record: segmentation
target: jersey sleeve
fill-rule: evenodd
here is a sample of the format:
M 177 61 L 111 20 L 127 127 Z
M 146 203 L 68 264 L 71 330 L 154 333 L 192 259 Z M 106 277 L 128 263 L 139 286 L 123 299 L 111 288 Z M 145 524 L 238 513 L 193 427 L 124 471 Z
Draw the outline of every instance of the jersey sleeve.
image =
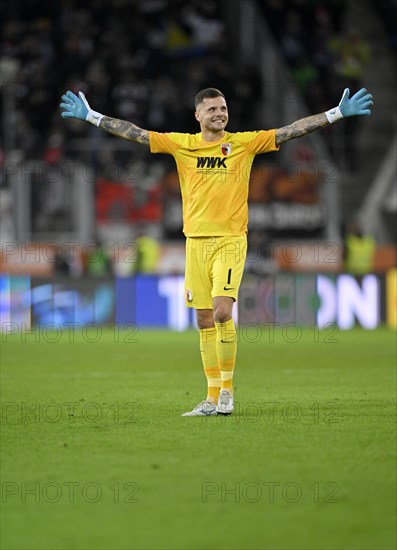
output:
M 255 132 L 246 132 L 248 139 L 246 143 L 246 146 L 249 151 L 254 154 L 258 154 L 276 151 L 279 150 L 279 146 L 276 145 L 276 129 L 270 130 L 262 130 Z
M 165 153 L 169 154 L 174 155 L 179 148 L 180 144 L 178 138 L 179 134 L 174 132 L 168 133 L 162 133 L 151 131 L 149 133 L 150 149 L 151 153 Z

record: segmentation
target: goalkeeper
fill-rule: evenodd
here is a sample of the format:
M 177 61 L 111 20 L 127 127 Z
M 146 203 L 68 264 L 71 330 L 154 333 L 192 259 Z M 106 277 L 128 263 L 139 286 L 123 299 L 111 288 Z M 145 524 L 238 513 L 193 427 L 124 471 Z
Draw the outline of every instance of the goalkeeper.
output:
M 183 416 L 230 415 L 233 411 L 233 376 L 237 349 L 236 332 L 232 315 L 233 304 L 236 300 L 243 272 L 247 249 L 248 199 L 248 187 L 251 168 L 255 155 L 278 150 L 282 143 L 308 134 L 344 118 L 370 114 L 374 97 L 362 88 L 350 98 L 350 89 L 345 89 L 338 106 L 326 112 L 306 117 L 278 129 L 231 133 L 226 130 L 229 117 L 226 100 L 222 92 L 213 87 L 199 91 L 195 98 L 195 117 L 200 126 L 200 132 L 195 134 L 154 132 L 140 128 L 130 122 L 105 116 L 92 110 L 82 92 L 77 96 L 70 91 L 62 96 L 62 117 L 84 120 L 116 136 L 149 146 L 151 153 L 166 153 L 172 155 L 176 162 L 181 187 L 186 254 L 185 281 L 186 305 L 195 308 L 200 336 L 200 351 L 208 388 L 206 398 Z

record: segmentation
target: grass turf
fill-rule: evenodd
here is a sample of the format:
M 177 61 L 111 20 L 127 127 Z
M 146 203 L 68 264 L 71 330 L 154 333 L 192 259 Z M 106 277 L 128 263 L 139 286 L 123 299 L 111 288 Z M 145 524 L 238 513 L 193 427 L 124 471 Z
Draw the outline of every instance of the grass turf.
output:
M 135 335 L 136 342 L 123 342 L 127 335 L 104 330 L 97 343 L 90 343 L 76 333 L 71 340 L 65 335 L 54 345 L 41 335 L 38 342 L 29 334 L 24 342 L 21 334 L 10 336 L 2 344 L 2 480 L 1 549 L 227 549 L 395 549 L 395 441 L 395 334 L 384 328 L 370 333 L 360 329 L 332 334 L 305 330 L 295 344 L 277 331 L 273 343 L 265 332 L 258 341 L 247 333 L 240 341 L 235 381 L 236 414 L 230 417 L 181 418 L 180 414 L 193 407 L 205 394 L 196 332 L 142 331 Z

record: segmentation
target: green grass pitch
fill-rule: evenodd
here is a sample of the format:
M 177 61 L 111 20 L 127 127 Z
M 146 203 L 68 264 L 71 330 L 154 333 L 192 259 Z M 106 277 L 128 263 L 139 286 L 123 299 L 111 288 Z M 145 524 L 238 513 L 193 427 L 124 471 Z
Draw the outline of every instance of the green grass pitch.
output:
M 32 335 L 15 334 L 1 343 L 2 404 L 1 549 L 232 549 L 379 550 L 396 548 L 395 467 L 396 438 L 395 405 L 396 334 L 385 328 L 374 331 L 320 332 L 305 329 L 294 343 L 295 333 L 275 332 L 274 342 L 265 330 L 261 335 L 240 334 L 235 383 L 236 414 L 230 417 L 184 418 L 180 416 L 204 397 L 205 390 L 196 332 L 139 331 L 134 336 L 105 329 L 94 344 L 95 334 L 63 334 L 56 344 L 48 341 L 58 335 L 40 334 L 37 343 Z

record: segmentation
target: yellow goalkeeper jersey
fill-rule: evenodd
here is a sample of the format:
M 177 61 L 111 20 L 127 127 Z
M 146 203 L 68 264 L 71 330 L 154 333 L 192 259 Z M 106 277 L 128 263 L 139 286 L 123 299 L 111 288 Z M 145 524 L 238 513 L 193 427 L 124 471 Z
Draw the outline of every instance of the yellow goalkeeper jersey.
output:
M 248 191 L 251 168 L 254 158 L 257 154 L 278 150 L 275 140 L 275 129 L 267 131 L 263 130 L 259 131 L 232 133 L 226 132 L 222 138 L 215 142 L 205 142 L 201 133 L 194 134 L 150 132 L 150 149 L 152 153 L 169 153 L 175 158 L 181 189 L 183 208 L 183 232 L 188 237 L 225 236 L 237 236 L 247 233 L 248 217 Z

